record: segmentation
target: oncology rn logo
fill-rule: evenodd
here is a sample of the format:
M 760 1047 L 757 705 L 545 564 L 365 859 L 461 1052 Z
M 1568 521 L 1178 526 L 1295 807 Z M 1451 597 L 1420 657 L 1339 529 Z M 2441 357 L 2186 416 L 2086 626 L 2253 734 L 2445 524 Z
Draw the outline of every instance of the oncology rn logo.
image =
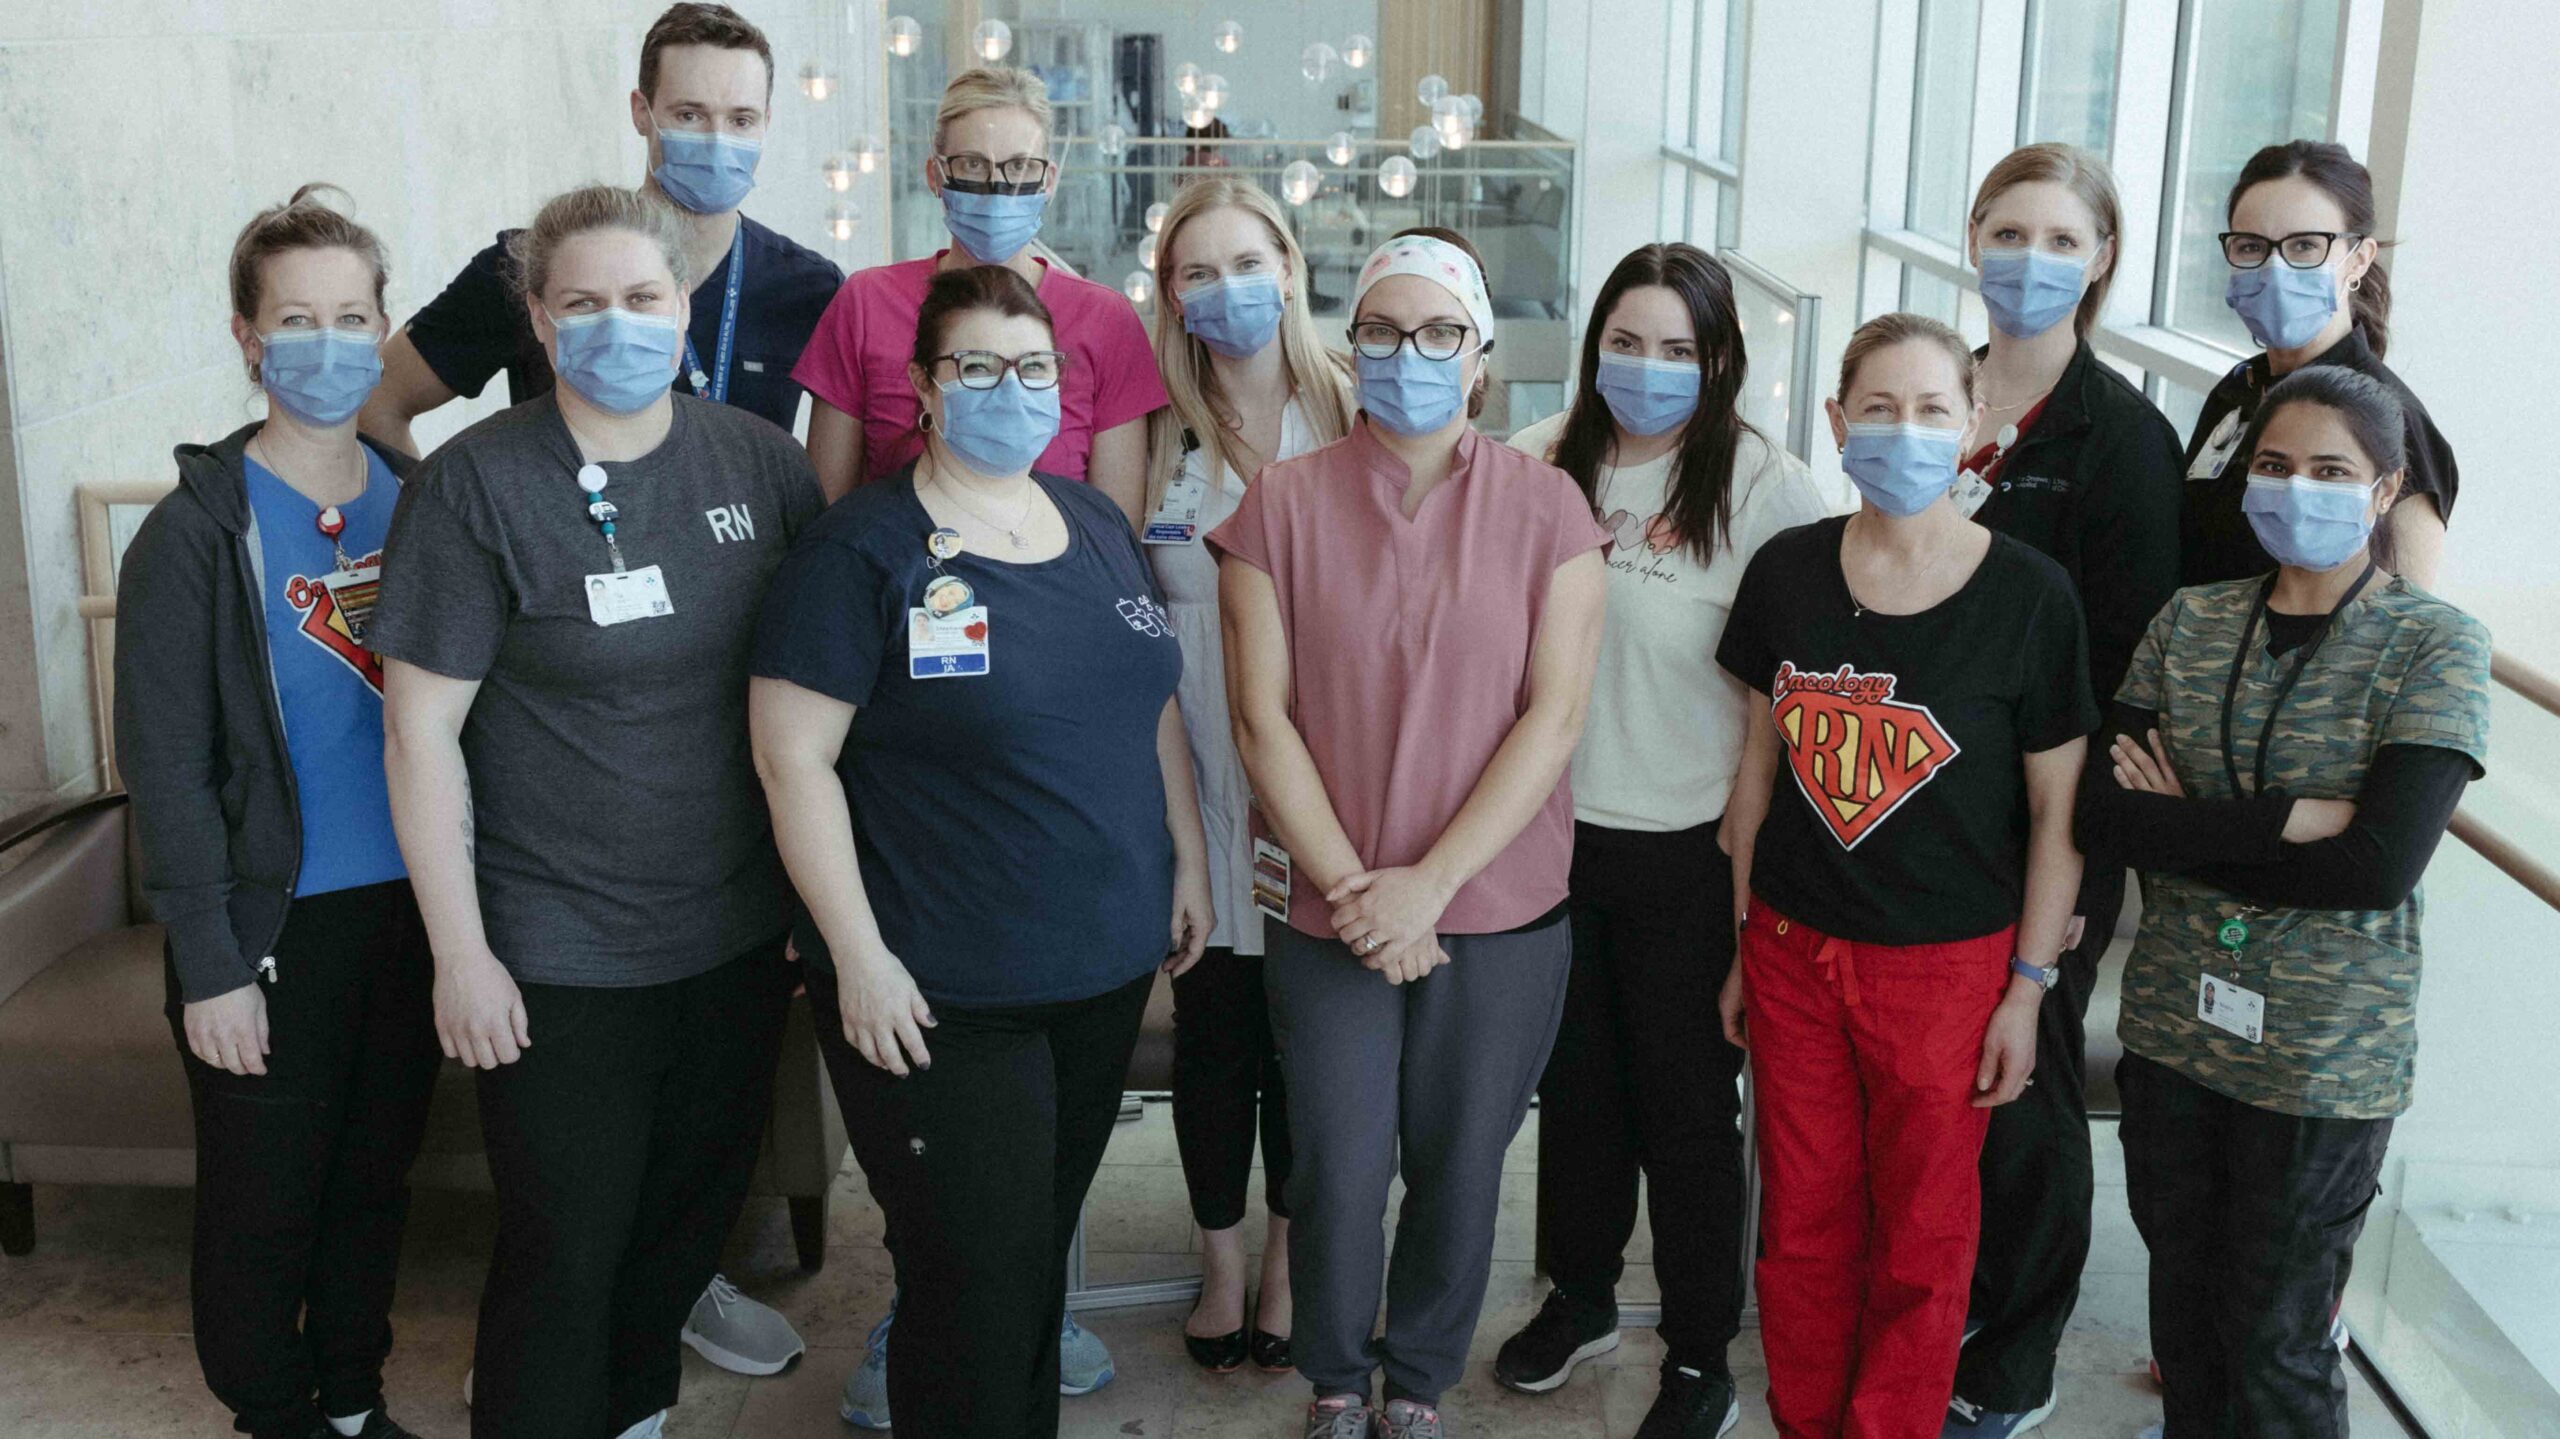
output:
M 1800 671 L 1790 662 L 1781 662 L 1773 684 L 1773 714 L 1798 788 L 1846 849 L 1853 849 L 1961 752 L 1926 706 L 1892 700 L 1898 677 L 1889 673 L 1863 673 L 1845 665 L 1826 673 Z

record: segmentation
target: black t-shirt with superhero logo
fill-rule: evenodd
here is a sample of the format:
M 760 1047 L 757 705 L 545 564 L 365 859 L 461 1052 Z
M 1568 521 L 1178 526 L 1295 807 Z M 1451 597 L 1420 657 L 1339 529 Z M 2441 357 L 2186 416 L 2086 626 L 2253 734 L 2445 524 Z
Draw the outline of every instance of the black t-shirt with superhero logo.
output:
M 1752 887 L 1773 906 L 1826 934 L 1861 942 L 1895 946 L 1956 941 L 1996 932 L 2016 922 L 2023 902 L 2028 826 L 2023 757 L 2092 733 L 2101 718 L 2089 691 L 2086 631 L 2068 578 L 2057 563 L 2022 542 L 1995 533 L 1976 571 L 1953 596 L 1915 615 L 1859 611 L 1839 560 L 1847 516 L 1790 529 L 1764 546 L 1747 567 L 1718 654 L 1719 664 L 1768 700 L 1780 740 L 1780 766 L 1753 854 Z

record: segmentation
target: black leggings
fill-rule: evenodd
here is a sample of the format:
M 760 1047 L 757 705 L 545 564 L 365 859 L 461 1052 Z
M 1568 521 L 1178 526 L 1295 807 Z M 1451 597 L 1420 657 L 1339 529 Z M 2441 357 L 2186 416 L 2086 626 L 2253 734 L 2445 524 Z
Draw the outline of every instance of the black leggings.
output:
M 1277 1219 L 1289 1216 L 1283 1195 L 1291 1163 L 1285 1089 L 1269 1018 L 1261 956 L 1239 956 L 1229 949 L 1212 948 L 1172 983 L 1174 1002 L 1173 1120 L 1195 1222 L 1204 1230 L 1225 1230 L 1243 1221 L 1258 1129 L 1265 1168 L 1263 1189 L 1268 1212 Z
M 191 1284 L 196 1346 L 208 1386 L 250 1435 L 307 1438 L 320 1413 L 345 1417 L 380 1407 L 399 1251 L 409 1202 L 406 1178 L 421 1141 L 439 1057 L 432 1016 L 432 961 L 408 884 L 402 880 L 298 899 L 274 948 L 275 979 L 259 985 L 266 999 L 271 1045 L 265 1076 L 236 1076 L 198 1060 L 186 1050 L 180 988 L 170 965 L 166 1010 L 183 1058 L 195 1118 L 196 1188 Z
M 896 1240 L 892 1253 L 900 1299 L 886 1382 L 900 1439 L 1047 1439 L 1058 1431 L 1059 1342 L 1067 1255 L 1083 1204 L 1118 1117 L 1119 1100 L 1155 973 L 1087 999 L 1003 1009 L 934 1008 L 935 1025 L 922 1033 L 932 1062 L 901 1079 L 865 1060 L 844 1039 L 834 972 L 813 964 L 805 977 L 816 1031 L 857 1160 Z

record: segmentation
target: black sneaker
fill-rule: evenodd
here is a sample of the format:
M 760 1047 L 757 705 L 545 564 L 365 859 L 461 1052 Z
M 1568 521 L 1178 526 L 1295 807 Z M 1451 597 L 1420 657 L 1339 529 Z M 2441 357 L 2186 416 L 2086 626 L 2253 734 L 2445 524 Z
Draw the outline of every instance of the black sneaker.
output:
M 1494 1370 L 1498 1383 L 1517 1392 L 1536 1394 L 1549 1392 L 1565 1384 L 1578 1363 L 1616 1349 L 1620 1343 L 1615 1302 L 1597 1306 L 1577 1302 L 1560 1290 L 1551 1291 L 1537 1314 L 1523 1329 L 1504 1342 L 1497 1354 Z
M 1665 1364 L 1657 1398 L 1636 1433 L 1636 1439 L 1715 1439 L 1736 1427 L 1741 1417 L 1736 1387 L 1730 1375 Z

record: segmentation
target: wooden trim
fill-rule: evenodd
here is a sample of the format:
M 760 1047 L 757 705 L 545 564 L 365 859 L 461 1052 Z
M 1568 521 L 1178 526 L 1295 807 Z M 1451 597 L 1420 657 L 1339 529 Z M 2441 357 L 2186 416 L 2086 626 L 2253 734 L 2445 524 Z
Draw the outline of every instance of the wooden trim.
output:
M 2554 910 L 2560 910 L 2560 873 L 2537 861 L 2509 838 L 2464 811 L 2457 810 L 2449 826 L 2450 832 L 2486 860 Z
M 2560 716 L 2560 679 L 2507 652 L 2492 650 L 2491 674 L 2494 681 L 2550 713 Z

